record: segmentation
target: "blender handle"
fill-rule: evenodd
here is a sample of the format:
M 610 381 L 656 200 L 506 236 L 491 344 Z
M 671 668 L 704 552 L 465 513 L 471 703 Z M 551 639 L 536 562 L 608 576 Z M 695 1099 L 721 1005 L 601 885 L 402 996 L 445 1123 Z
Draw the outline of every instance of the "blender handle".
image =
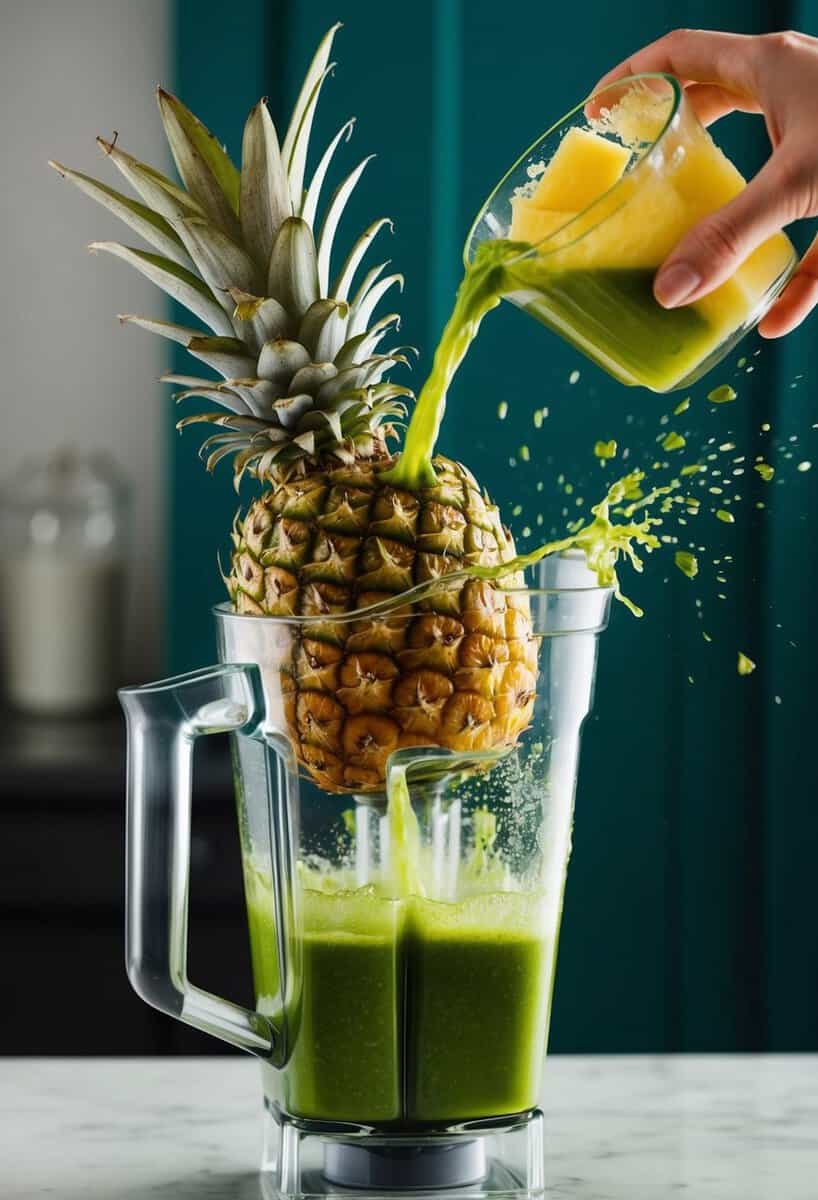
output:
M 197 737 L 219 732 L 239 732 L 250 736 L 258 729 L 264 714 L 263 690 L 256 665 L 222 664 L 140 688 L 123 689 L 118 693 L 126 716 L 128 736 L 126 866 L 126 968 L 131 985 L 142 999 L 162 1012 L 268 1060 L 272 1055 L 277 1037 L 266 1016 L 196 987 L 187 979 L 187 947 L 193 747 Z

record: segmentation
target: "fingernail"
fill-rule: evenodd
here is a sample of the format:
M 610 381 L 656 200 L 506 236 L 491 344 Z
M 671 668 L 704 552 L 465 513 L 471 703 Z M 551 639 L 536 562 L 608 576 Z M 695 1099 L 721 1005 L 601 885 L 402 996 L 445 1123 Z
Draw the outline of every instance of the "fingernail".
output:
M 664 307 L 669 308 L 682 304 L 685 300 L 701 283 L 701 277 L 699 273 L 686 263 L 678 262 L 670 265 L 659 272 L 654 281 L 654 294 L 659 303 Z

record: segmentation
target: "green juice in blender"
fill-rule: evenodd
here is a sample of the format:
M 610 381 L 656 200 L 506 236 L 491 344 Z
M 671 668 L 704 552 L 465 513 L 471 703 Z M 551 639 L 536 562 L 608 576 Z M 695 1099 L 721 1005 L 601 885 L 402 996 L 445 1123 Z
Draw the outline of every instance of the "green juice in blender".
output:
M 303 888 L 296 961 L 300 958 L 298 994 L 287 1013 L 289 1052 L 283 1083 L 287 1110 L 300 1117 L 361 1123 L 441 1124 L 523 1111 L 535 1105 L 546 1036 L 553 954 L 544 899 L 529 893 L 506 892 L 480 893 L 451 904 L 417 897 L 389 898 L 373 887 L 335 891 Z M 248 917 L 258 1007 L 280 1020 L 275 930 L 270 891 L 257 883 L 248 894 Z M 344 881 L 331 875 L 323 877 L 324 889 Z
M 411 1120 L 449 1122 L 528 1110 L 536 1103 L 540 1072 L 545 1046 L 553 948 L 545 934 L 544 899 L 528 893 L 483 893 L 454 905 L 419 899 L 412 904 L 405 937 L 406 969 L 406 1055 L 407 1117 Z
M 543 932 L 542 900 L 533 895 L 512 893 L 485 894 L 453 904 L 423 899 L 390 900 L 362 888 L 359 892 L 303 893 L 300 994 L 290 1017 L 290 1057 L 283 1074 L 287 1110 L 298 1116 L 350 1122 L 447 1123 L 528 1110 L 535 1104 L 546 1037 L 548 993 L 554 952 Z M 277 1014 L 271 986 L 277 985 L 275 924 L 269 904 L 247 906 L 258 1009 Z

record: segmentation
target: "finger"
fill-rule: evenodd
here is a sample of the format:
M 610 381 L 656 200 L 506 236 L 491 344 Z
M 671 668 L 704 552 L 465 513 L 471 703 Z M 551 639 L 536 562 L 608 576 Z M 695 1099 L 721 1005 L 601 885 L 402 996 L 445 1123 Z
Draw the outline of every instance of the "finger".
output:
M 735 110 L 748 113 L 757 113 L 761 111 L 759 104 L 753 98 L 740 95 L 717 84 L 691 83 L 685 89 L 685 94 L 702 124 L 707 127 Z
M 673 74 L 683 82 L 717 83 L 731 91 L 748 96 L 753 95 L 749 53 L 754 39 L 750 35 L 733 34 L 714 31 L 681 29 L 675 30 L 633 54 L 602 77 L 591 92 L 595 92 L 624 77 L 645 72 L 661 72 Z
M 783 336 L 797 327 L 818 304 L 818 236 L 813 242 L 800 263 L 796 273 L 758 327 L 760 334 L 766 338 L 775 338 Z
M 668 309 L 690 303 L 707 294 L 730 277 L 749 254 L 767 238 L 803 213 L 801 201 L 792 187 L 784 186 L 783 179 L 787 177 L 780 154 L 774 154 L 748 185 L 734 199 L 699 222 L 684 236 L 662 265 L 654 281 L 654 293 L 659 303 Z

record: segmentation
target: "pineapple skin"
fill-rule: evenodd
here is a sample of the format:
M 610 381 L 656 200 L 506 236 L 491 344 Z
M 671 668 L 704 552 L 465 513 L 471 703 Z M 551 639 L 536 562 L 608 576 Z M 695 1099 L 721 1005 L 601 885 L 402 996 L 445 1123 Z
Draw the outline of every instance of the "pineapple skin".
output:
M 492 583 L 473 579 L 375 618 L 295 624 L 291 653 L 281 672 L 287 730 L 302 768 L 321 787 L 330 792 L 383 792 L 387 759 L 394 750 L 408 746 L 433 745 L 464 753 L 512 746 L 531 720 L 535 694 L 538 648 L 525 595 L 505 592 Z M 499 519 L 497 508 L 481 493 L 473 475 L 462 465 L 438 456 L 434 462 L 438 485 L 414 493 L 383 484 L 378 474 L 392 464 L 389 459 L 316 467 L 273 483 L 250 506 L 233 531 L 234 548 L 227 586 L 237 613 L 279 617 L 328 616 L 354 612 L 470 564 L 494 565 L 514 557 L 514 541 Z

